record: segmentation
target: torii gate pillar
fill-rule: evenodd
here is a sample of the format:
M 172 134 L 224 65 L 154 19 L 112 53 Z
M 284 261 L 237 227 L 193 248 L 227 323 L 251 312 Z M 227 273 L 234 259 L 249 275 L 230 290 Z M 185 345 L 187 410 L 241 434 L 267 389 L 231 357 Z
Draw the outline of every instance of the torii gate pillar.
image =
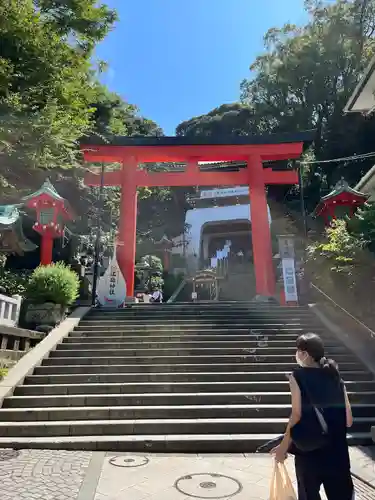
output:
M 263 175 L 264 170 L 261 157 L 257 156 L 252 156 L 248 160 L 250 208 L 251 212 L 252 241 L 257 295 L 268 296 L 273 296 L 275 293 L 275 280 L 272 257 L 272 244 L 270 227 L 268 215 L 268 208 L 266 196 L 266 188 Z
M 121 188 L 121 197 L 118 242 L 117 251 L 117 257 L 120 268 L 126 282 L 127 296 L 134 297 L 134 279 L 136 251 L 136 236 L 137 214 L 137 187 L 135 183 L 135 173 L 137 166 L 136 159 L 132 158 L 124 160 L 123 165 L 123 172 Z

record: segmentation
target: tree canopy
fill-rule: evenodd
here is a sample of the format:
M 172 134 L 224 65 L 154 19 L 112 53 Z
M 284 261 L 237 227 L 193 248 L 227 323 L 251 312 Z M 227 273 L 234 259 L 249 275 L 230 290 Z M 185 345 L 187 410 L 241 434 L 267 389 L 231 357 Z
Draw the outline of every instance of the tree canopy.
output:
M 308 23 L 303 26 L 287 24 L 269 29 L 264 37 L 265 52 L 255 59 L 250 66 L 251 76 L 241 83 L 240 102 L 220 106 L 209 113 L 181 123 L 176 130 L 177 135 L 251 135 L 278 132 L 290 132 L 312 129 L 316 130 L 314 145 L 309 154 L 309 159 L 319 161 L 373 151 L 373 139 L 375 131 L 375 119 L 358 116 L 343 116 L 343 108 L 375 51 L 375 1 L 341 0 L 332 1 L 306 0 L 305 7 L 309 15 Z M 372 159 L 362 161 L 319 164 L 306 168 L 306 192 L 309 208 L 313 209 L 320 196 L 343 175 L 349 183 L 354 183 L 370 168 Z
M 102 40 L 113 26 L 117 18 L 116 12 L 104 4 L 99 4 L 94 0 L 2 0 L 0 7 L 0 145 L 1 161 L 11 166 L 20 164 L 26 167 L 68 168 L 79 165 L 78 140 L 86 134 L 97 133 L 104 135 L 111 134 L 134 135 L 160 134 L 161 130 L 155 123 L 139 116 L 137 108 L 126 102 L 118 95 L 110 91 L 100 83 L 100 72 L 105 65 L 93 63 L 93 52 L 96 44 Z

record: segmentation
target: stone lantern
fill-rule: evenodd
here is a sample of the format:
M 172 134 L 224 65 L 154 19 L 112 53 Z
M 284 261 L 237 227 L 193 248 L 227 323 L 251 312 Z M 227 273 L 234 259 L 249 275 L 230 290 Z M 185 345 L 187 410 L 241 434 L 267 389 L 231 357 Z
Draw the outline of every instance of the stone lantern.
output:
M 64 227 L 67 220 L 72 220 L 73 216 L 71 210 L 67 201 L 59 195 L 50 181 L 47 178 L 40 189 L 34 193 L 23 198 L 23 203 L 28 208 L 36 211 L 36 221 L 32 228 L 41 235 L 41 254 L 40 259 L 41 265 L 47 265 L 52 263 L 53 240 L 63 236 Z

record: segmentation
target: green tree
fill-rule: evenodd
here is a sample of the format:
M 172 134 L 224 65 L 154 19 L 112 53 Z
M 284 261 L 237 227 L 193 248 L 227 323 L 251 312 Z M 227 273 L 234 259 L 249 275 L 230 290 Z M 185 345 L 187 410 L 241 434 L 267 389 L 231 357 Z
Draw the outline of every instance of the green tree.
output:
M 364 239 L 367 243 L 369 249 L 373 252 L 375 251 L 375 203 L 368 203 L 362 207 L 358 209 L 354 217 L 349 220 L 348 225 L 349 231 L 357 237 Z
M 363 255 L 363 250 L 366 246 L 366 242 L 363 237 L 352 234 L 348 231 L 346 220 L 335 220 L 326 230 L 324 240 L 315 242 L 308 247 L 308 254 L 310 261 L 318 260 L 319 261 L 326 261 L 330 267 L 330 270 L 336 273 L 342 273 L 351 276 L 355 267 L 362 261 Z
M 220 106 L 209 113 L 186 121 L 179 125 L 176 130 L 177 135 L 227 136 L 287 132 L 291 133 L 301 130 L 316 129 L 314 146 L 309 153 L 317 161 L 373 151 L 373 137 L 375 133 L 375 118 L 368 119 L 358 115 L 343 116 L 343 108 L 375 50 L 375 0 L 345 0 L 329 1 L 305 0 L 305 6 L 310 18 L 305 26 L 286 25 L 269 29 L 264 37 L 265 51 L 250 65 L 251 77 L 242 81 L 240 103 Z M 343 176 L 352 185 L 371 167 L 371 159 L 360 161 L 311 165 L 305 169 L 306 196 L 309 210 L 313 210 L 320 197 Z M 283 188 L 272 187 L 274 193 Z M 293 196 L 288 198 L 293 202 Z
M 69 167 L 75 164 L 77 159 L 77 140 L 91 128 L 94 109 L 90 105 L 96 98 L 95 76 L 90 57 L 95 44 L 104 37 L 115 17 L 114 13 L 104 6 L 96 7 L 94 0 L 59 1 L 3 0 L 0 5 L 0 147 L 4 161 L 9 165 L 20 163 L 27 166 Z M 74 32 L 77 44 L 73 39 Z
M 224 104 L 204 115 L 198 116 L 183 122 L 176 127 L 176 135 L 189 137 L 198 136 L 207 136 L 224 137 L 250 135 L 258 131 L 256 123 L 257 118 L 254 114 L 254 110 L 249 105 L 238 103 Z
M 117 19 L 117 15 L 115 11 L 104 4 L 100 4 L 95 0 L 34 0 L 34 6 L 40 13 L 42 22 L 50 27 L 56 32 L 70 41 L 74 40 L 80 47 L 86 50 L 92 50 L 97 42 L 103 40 L 107 34 L 109 29 Z

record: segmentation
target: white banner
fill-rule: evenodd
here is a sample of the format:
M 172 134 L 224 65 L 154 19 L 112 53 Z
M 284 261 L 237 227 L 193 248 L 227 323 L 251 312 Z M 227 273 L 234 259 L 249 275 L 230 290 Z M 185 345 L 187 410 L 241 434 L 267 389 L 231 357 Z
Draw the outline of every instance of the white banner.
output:
M 284 283 L 285 299 L 286 302 L 298 302 L 298 295 L 296 279 L 295 270 L 295 262 L 293 258 L 283 258 L 282 261 L 283 279 Z
M 126 295 L 126 283 L 118 264 L 116 254 L 116 250 L 114 250 L 113 256 L 103 276 L 100 278 L 98 286 L 97 299 L 100 306 L 105 307 L 113 307 L 120 308 L 124 306 Z
M 229 188 L 210 190 L 205 190 L 201 191 L 200 196 L 201 199 L 214 198 L 218 198 L 236 196 L 243 196 L 249 194 L 249 188 L 246 186 Z

